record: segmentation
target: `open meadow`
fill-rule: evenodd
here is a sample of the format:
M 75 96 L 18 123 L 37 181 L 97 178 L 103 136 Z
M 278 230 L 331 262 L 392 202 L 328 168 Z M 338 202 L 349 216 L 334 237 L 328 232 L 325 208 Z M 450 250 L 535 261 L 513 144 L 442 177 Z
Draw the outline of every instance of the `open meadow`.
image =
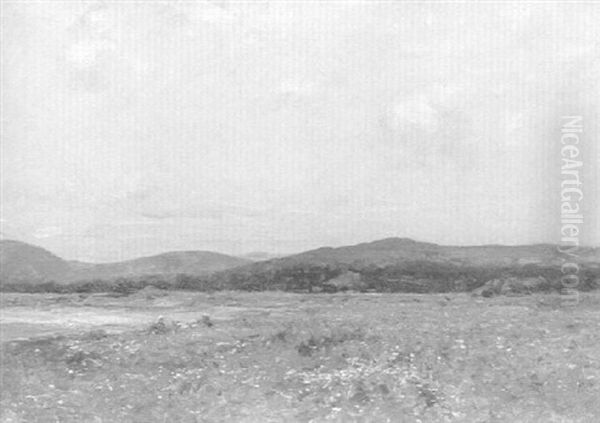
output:
M 124 298 L 104 295 L 2 294 L 2 422 L 253 422 L 286 421 L 493 422 L 600 422 L 600 294 L 583 294 L 577 306 L 563 307 L 557 294 L 482 299 L 465 294 L 316 294 L 219 292 L 215 294 L 145 290 Z

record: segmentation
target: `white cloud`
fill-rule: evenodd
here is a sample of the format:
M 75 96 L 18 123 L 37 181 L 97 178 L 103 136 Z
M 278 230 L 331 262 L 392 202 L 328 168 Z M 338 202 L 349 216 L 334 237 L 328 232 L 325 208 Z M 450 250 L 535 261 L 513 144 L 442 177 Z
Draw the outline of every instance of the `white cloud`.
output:
M 234 10 L 228 9 L 214 5 L 208 2 L 203 2 L 196 5 L 192 5 L 192 8 L 188 9 L 189 16 L 192 22 L 202 22 L 229 26 L 238 23 L 240 18 L 238 13 Z
M 437 132 L 440 126 L 440 117 L 438 112 L 424 96 L 417 96 L 407 100 L 401 101 L 392 106 L 391 123 L 394 128 L 401 131 L 406 130 L 418 129 L 429 133 L 433 133 Z
M 311 81 L 307 80 L 298 80 L 288 79 L 282 81 L 279 88 L 279 93 L 286 95 L 292 95 L 302 97 L 308 97 L 317 93 L 318 92 L 318 88 L 317 84 Z
M 76 68 L 83 69 L 91 67 L 96 63 L 97 51 L 96 46 L 91 43 L 84 42 L 80 42 L 73 45 L 67 50 L 66 54 L 66 58 L 69 63 L 73 64 Z
M 63 230 L 61 227 L 57 226 L 49 226 L 47 227 L 42 227 L 37 229 L 32 235 L 34 238 L 38 238 L 38 239 L 55 237 L 59 236 L 63 234 Z

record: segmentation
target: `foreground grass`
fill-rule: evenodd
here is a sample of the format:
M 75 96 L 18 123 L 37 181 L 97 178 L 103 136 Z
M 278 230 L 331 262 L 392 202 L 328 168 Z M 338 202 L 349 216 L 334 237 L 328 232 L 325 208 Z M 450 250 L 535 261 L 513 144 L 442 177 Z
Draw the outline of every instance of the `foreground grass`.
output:
M 285 295 L 285 313 L 244 316 L 226 321 L 214 321 L 207 317 L 191 323 L 160 322 L 143 329 L 111 335 L 98 331 L 76 336 L 3 343 L 2 348 L 2 421 L 46 422 L 266 422 L 270 421 L 513 422 L 600 422 L 600 295 L 588 293 L 576 307 L 562 308 L 556 295 L 476 300 L 466 295 Z M 266 294 L 227 294 L 236 306 L 247 304 L 277 305 L 278 295 Z

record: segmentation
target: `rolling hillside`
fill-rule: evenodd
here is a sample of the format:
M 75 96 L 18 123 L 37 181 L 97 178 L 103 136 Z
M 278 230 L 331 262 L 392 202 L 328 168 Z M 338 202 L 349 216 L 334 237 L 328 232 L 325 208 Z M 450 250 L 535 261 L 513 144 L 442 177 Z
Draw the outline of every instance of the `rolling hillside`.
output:
M 454 246 L 441 246 L 436 244 L 420 242 L 404 238 L 389 238 L 372 242 L 336 248 L 325 247 L 281 258 L 250 264 L 239 269 L 238 271 L 278 269 L 295 266 L 321 266 L 334 265 L 363 267 L 368 266 L 384 266 L 397 265 L 408 262 L 420 261 L 461 265 L 480 266 L 520 266 L 531 264 L 548 266 L 560 264 L 561 257 L 555 245 L 545 244 L 522 246 L 508 246 L 496 245 L 460 247 Z M 600 263 L 600 248 L 585 248 L 580 251 L 580 261 L 592 263 Z
M 149 275 L 173 275 L 178 274 L 201 275 L 236 267 L 250 263 L 250 260 L 207 251 L 182 251 L 180 252 L 172 252 L 120 262 L 96 264 L 89 264 L 79 262 L 71 263 L 72 271 L 68 279 L 111 279 L 118 277 Z
M 390 238 L 382 240 L 337 248 L 325 247 L 290 256 L 255 262 L 244 258 L 233 257 L 213 252 L 195 251 L 173 252 L 114 263 L 92 264 L 64 260 L 41 248 L 15 241 L 0 241 L 1 284 L 22 285 L 53 281 L 59 284 L 93 281 L 113 281 L 119 278 L 127 278 L 135 285 L 151 284 L 158 280 L 176 288 L 199 290 L 228 289 L 259 290 L 273 289 L 290 290 L 332 290 L 347 289 L 414 292 L 444 292 L 454 290 L 472 290 L 498 279 L 515 278 L 532 282 L 540 278 L 555 287 L 560 278 L 561 256 L 554 245 L 545 244 L 525 246 L 500 246 L 496 245 L 467 247 L 443 246 L 400 238 Z M 583 248 L 578 251 L 583 289 L 593 287 L 600 283 L 600 248 Z M 89 289 L 105 289 L 106 285 Z
M 286 257 L 255 263 L 214 274 L 210 282 L 211 286 L 248 289 L 299 289 L 325 286 L 328 281 L 351 280 L 360 280 L 361 286 L 377 290 L 394 289 L 404 285 L 415 291 L 426 290 L 428 285 L 438 290 L 448 290 L 452 284 L 461 281 L 470 289 L 476 288 L 492 278 L 508 276 L 533 277 L 541 276 L 556 280 L 560 271 L 561 256 L 555 245 L 545 244 L 522 246 L 504 246 L 496 245 L 463 247 L 443 246 L 401 238 L 390 238 L 372 242 L 336 248 L 325 247 Z M 592 279 L 600 267 L 600 248 L 584 248 L 579 251 L 579 263 L 586 269 L 593 271 Z
M 0 240 L 0 283 L 34 283 L 47 280 L 64 278 L 69 273 L 71 269 L 68 263 L 64 260 L 42 248 L 21 242 L 9 240 Z
M 171 252 L 149 257 L 145 257 L 121 262 L 96 264 L 73 261 L 66 261 L 42 248 L 21 242 L 9 240 L 0 240 L 0 284 L 31 284 L 49 281 L 60 283 L 82 280 L 90 280 L 99 279 L 108 280 L 120 277 L 139 277 L 147 275 L 157 275 L 166 276 L 180 274 L 203 275 L 250 263 L 250 260 L 207 251 L 193 251 Z

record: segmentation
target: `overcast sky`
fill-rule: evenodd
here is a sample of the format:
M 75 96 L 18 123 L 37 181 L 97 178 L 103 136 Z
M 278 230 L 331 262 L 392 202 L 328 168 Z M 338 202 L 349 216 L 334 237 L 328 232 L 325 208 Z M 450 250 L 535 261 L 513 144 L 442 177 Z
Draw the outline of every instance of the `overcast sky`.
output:
M 480 4 L 293 2 L 5 2 L 2 11 L 2 236 L 34 243 L 72 260 L 110 261 L 173 250 L 203 249 L 238 254 L 254 251 L 294 252 L 326 245 L 335 246 L 397 236 L 445 244 L 518 244 L 557 241 L 559 226 L 557 219 L 560 165 L 556 159 L 561 114 L 585 114 L 586 229 L 581 242 L 600 244 L 597 203 L 592 194 L 598 189 L 598 149 L 589 146 L 598 140 L 590 114 L 597 118 L 600 71 L 600 7 L 593 4 L 508 3 Z

